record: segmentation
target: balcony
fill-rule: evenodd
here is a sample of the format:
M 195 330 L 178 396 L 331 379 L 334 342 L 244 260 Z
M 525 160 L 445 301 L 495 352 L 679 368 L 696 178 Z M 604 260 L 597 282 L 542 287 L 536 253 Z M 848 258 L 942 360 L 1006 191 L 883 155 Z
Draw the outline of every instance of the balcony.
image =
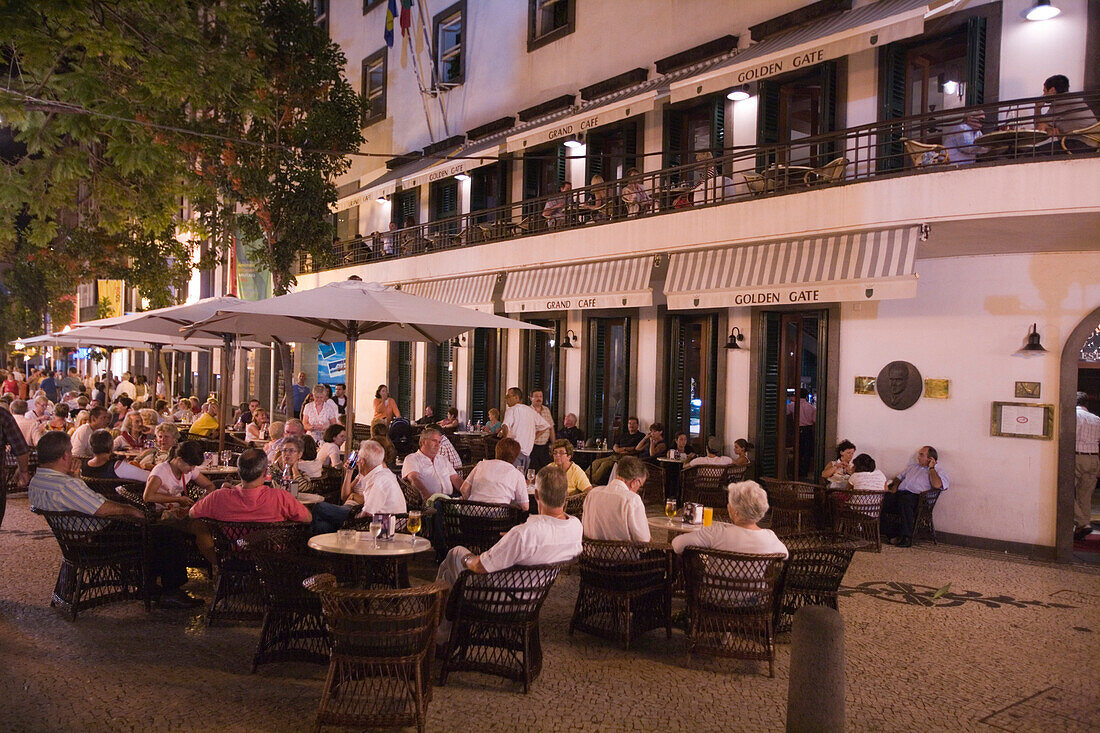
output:
M 396 260 L 569 231 L 599 232 L 606 225 L 675 215 L 750 201 L 760 201 L 868 182 L 961 170 L 976 170 L 1008 165 L 1096 158 L 1100 134 L 1095 125 L 1087 131 L 1050 137 L 1036 130 L 1048 117 L 1039 112 L 1051 99 L 1038 97 L 943 111 L 854 127 L 784 145 L 765 145 L 733 150 L 720 157 L 707 157 L 687 165 L 665 169 L 415 226 L 337 243 L 332 256 L 316 262 L 304 257 L 300 263 L 303 274 Z M 959 134 L 969 113 L 984 113 L 983 136 L 974 143 Z M 1100 93 L 1062 95 L 1062 101 L 1072 107 L 1100 108 Z M 675 219 L 656 229 L 675 232 Z

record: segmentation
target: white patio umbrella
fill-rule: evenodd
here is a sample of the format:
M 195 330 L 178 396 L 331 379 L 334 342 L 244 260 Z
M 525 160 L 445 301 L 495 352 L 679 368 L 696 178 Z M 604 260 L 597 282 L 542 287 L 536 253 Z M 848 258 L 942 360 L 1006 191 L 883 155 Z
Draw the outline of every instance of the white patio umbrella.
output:
M 238 301 L 212 317 L 182 330 L 185 335 L 227 331 L 258 340 L 281 342 L 329 342 L 343 340 L 347 342 L 346 380 L 348 392 L 346 450 L 350 450 L 354 420 L 355 342 L 360 339 L 395 341 L 425 341 L 437 344 L 476 328 L 506 328 L 544 330 L 539 326 L 414 295 L 373 283 L 351 279 L 260 301 Z

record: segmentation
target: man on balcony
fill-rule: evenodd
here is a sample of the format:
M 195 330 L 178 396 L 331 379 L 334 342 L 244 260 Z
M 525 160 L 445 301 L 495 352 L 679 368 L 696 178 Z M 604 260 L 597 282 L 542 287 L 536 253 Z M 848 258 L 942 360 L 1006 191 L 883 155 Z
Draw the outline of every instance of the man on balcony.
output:
M 560 195 L 552 197 L 547 200 L 543 210 L 542 215 L 546 221 L 548 227 L 553 228 L 565 225 L 567 217 L 568 193 L 571 189 L 571 184 L 568 182 L 563 182 L 560 188 Z
M 1069 79 L 1064 75 L 1055 75 L 1048 78 L 1043 84 L 1043 96 L 1052 97 L 1045 113 L 1039 115 L 1039 129 L 1053 136 L 1064 135 L 1093 126 L 1097 123 L 1096 116 L 1084 101 L 1060 96 L 1068 94 L 1069 88 Z M 1067 137 L 1060 141 L 1055 140 L 1040 147 L 1048 152 L 1059 153 L 1090 152 L 1097 148 L 1098 144 L 1094 138 Z

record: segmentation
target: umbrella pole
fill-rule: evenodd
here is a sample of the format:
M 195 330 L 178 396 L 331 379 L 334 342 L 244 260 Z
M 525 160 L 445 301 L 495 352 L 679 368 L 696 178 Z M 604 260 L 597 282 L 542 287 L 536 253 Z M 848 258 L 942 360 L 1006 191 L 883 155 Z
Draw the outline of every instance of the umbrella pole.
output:
M 152 354 L 151 361 L 147 376 L 149 393 L 151 396 L 150 405 L 155 407 L 156 401 L 156 376 L 159 366 L 162 345 L 154 343 L 152 346 Z
M 357 342 L 353 333 L 347 333 L 346 350 L 345 381 L 346 388 L 345 392 L 347 401 L 345 415 L 345 459 L 351 455 L 353 435 L 355 423 L 354 418 L 355 376 L 355 349 Z
M 226 399 L 229 393 L 228 388 L 229 375 L 228 362 L 232 349 L 233 335 L 226 333 L 222 334 L 223 340 L 223 357 L 221 365 L 221 394 L 219 404 L 219 434 L 218 432 L 219 453 L 225 449 L 226 426 Z

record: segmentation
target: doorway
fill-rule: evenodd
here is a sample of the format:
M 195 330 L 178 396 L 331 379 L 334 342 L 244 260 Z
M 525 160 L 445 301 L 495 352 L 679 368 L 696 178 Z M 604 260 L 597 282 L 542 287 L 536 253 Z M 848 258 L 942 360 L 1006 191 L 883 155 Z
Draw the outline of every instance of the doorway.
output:
M 561 374 L 559 366 L 559 352 L 560 334 L 565 329 L 562 319 L 530 319 L 526 321 L 550 330 L 524 331 L 524 378 L 523 382 L 527 396 L 536 391 L 543 391 L 543 403 L 548 407 L 553 415 L 558 415 Z
M 1096 521 L 1093 533 L 1080 542 L 1075 542 L 1073 537 L 1074 505 L 1076 494 L 1076 392 L 1083 391 L 1090 397 L 1086 408 L 1094 414 L 1100 414 L 1100 307 L 1084 318 L 1068 336 L 1061 355 L 1057 421 L 1058 431 L 1057 507 L 1055 548 L 1058 561 L 1100 563 L 1100 534 L 1096 530 Z M 1093 492 L 1093 507 L 1099 497 Z M 1093 518 L 1098 515 L 1094 509 Z
M 612 318 L 591 318 L 588 322 L 588 405 L 586 411 L 589 437 L 606 439 L 610 442 L 624 426 L 629 416 L 630 374 L 630 319 L 625 317 Z
M 695 316 L 675 316 L 670 319 L 668 393 L 668 439 L 682 431 L 687 434 L 689 442 L 701 453 L 708 437 L 716 434 L 716 401 L 718 366 L 718 314 Z
M 764 336 L 761 364 L 757 445 L 758 475 L 783 479 L 813 482 L 824 464 L 825 415 L 828 313 L 821 311 L 762 312 L 759 332 Z

